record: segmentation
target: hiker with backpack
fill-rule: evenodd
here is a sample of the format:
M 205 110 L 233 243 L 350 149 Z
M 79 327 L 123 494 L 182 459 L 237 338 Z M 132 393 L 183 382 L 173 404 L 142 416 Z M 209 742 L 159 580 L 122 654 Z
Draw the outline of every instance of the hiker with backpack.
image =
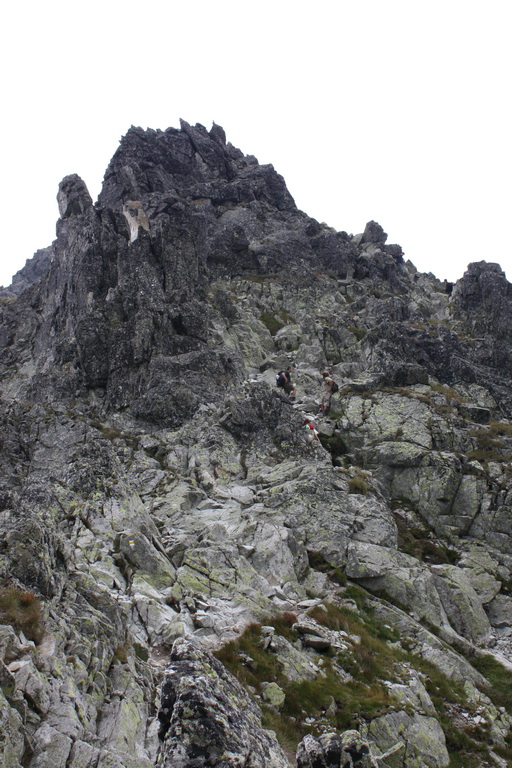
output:
M 283 389 L 286 395 L 294 398 L 296 394 L 296 390 L 295 386 L 291 381 L 291 375 L 294 369 L 290 366 L 285 370 L 283 370 L 276 374 L 276 386 Z
M 322 372 L 323 381 L 325 388 L 322 394 L 321 402 L 318 410 L 322 412 L 326 415 L 329 413 L 332 394 L 338 391 L 339 388 L 327 369 Z
M 314 425 L 313 420 L 308 417 L 306 417 L 303 422 L 303 429 L 306 430 L 308 442 L 313 442 L 313 440 L 319 440 L 319 434 Z

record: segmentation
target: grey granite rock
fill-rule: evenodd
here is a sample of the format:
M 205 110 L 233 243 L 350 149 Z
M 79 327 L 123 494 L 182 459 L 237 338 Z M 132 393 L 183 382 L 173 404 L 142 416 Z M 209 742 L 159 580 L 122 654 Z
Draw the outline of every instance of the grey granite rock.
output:
M 332 625 L 327 602 L 347 608 L 364 618 L 370 605 L 384 634 L 412 653 L 387 682 L 390 708 L 363 724 L 345 738 L 367 743 L 372 754 L 349 757 L 377 761 L 385 749 L 398 748 L 386 761 L 410 768 L 447 764 L 439 715 L 414 664 L 420 655 L 449 678 L 466 685 L 471 717 L 483 717 L 497 746 L 504 746 L 511 723 L 487 695 L 486 680 L 466 660 L 485 648 L 510 665 L 510 647 L 512 392 L 512 288 L 498 264 L 477 263 L 453 286 L 417 272 L 374 220 L 356 238 L 317 222 L 298 209 L 277 171 L 230 145 L 220 125 L 208 129 L 182 121 L 180 128 L 157 131 L 130 128 L 112 159 L 96 206 L 79 176 L 67 176 L 60 185 L 56 242 L 30 259 L 0 301 L 0 745 L 12 765 L 78 768 L 207 765 L 285 766 L 286 758 L 261 725 L 256 684 L 245 692 L 206 651 L 237 640 L 251 622 L 265 622 L 261 645 L 279 682 L 264 674 L 275 717 L 286 717 L 287 700 L 270 695 L 291 685 L 321 687 L 333 669 L 345 685 L 364 635 Z M 345 736 L 306 738 L 303 760 L 323 763 Z M 167 666 L 171 674 L 164 686 L 164 741 L 158 750 L 155 721 L 158 682 Z M 330 695 L 317 719 L 304 715 L 304 724 L 331 730 L 340 704 Z M 275 372 L 292 364 L 297 399 L 284 398 L 275 385 Z M 326 394 L 320 371 L 327 368 L 338 385 L 327 414 L 318 409 Z M 305 417 L 314 421 L 321 440 L 310 440 L 302 426 Z M 297 628 L 281 635 L 278 622 Z

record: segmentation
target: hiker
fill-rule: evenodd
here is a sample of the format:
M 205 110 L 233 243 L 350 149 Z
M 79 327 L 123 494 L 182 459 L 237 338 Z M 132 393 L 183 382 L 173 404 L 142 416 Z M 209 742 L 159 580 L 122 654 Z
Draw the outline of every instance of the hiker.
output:
M 339 388 L 327 369 L 322 372 L 323 381 L 325 389 L 322 395 L 319 411 L 323 412 L 326 416 L 329 412 L 331 403 L 331 398 L 333 393 L 338 391 Z
M 291 375 L 293 371 L 292 366 L 288 366 L 288 368 L 279 372 L 276 376 L 276 386 L 284 389 L 285 394 L 289 397 L 296 397 L 296 390 L 295 386 L 291 381 Z
M 316 429 L 312 420 L 306 417 L 303 422 L 303 427 L 307 432 L 307 438 L 310 443 L 314 440 L 319 440 L 319 435 Z

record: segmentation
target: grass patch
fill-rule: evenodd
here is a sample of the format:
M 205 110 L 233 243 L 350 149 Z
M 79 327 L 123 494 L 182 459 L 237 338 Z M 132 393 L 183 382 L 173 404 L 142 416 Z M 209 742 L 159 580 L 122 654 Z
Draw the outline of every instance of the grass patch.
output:
M 117 646 L 115 650 L 112 659 L 112 666 L 116 664 L 127 664 L 130 652 L 130 647 L 129 643 L 125 642 Z
M 269 281 L 275 281 L 281 277 L 277 273 L 259 274 L 255 273 L 250 275 L 244 275 L 242 280 L 254 283 L 263 284 Z
M 512 672 L 499 663 L 493 656 L 486 654 L 474 658 L 470 660 L 473 667 L 483 675 L 490 682 L 490 688 L 486 692 L 496 706 L 502 706 L 506 708 L 509 713 L 512 713 Z
M 467 460 L 475 459 L 484 462 L 495 461 L 497 462 L 510 461 L 511 457 L 510 447 L 505 440 L 512 435 L 512 424 L 504 422 L 492 422 L 487 429 L 483 428 L 471 430 L 469 433 L 475 440 L 476 445 L 474 450 L 467 454 Z
M 440 394 L 444 394 L 447 403 L 449 404 L 453 401 L 460 403 L 464 402 L 465 398 L 456 390 L 450 386 L 438 384 L 431 384 L 431 389 L 435 392 Z
M 458 558 L 458 552 L 448 547 L 443 544 L 437 543 L 430 538 L 428 533 L 425 529 L 415 526 L 409 526 L 405 520 L 399 514 L 394 514 L 394 518 L 397 526 L 398 536 L 398 547 L 401 551 L 414 557 L 423 562 L 434 564 L 454 564 Z
M 416 513 L 418 513 L 418 507 L 417 503 L 410 500 L 404 497 L 395 497 L 390 500 L 390 506 L 393 511 L 399 509 Z
M 280 310 L 279 315 L 286 325 L 297 323 L 295 317 L 285 310 Z
M 362 639 L 359 644 L 354 643 L 354 660 L 351 652 L 339 653 L 336 658 L 324 656 L 323 674 L 313 680 L 293 681 L 286 678 L 276 655 L 263 647 L 260 624 L 251 624 L 241 637 L 215 652 L 215 656 L 233 673 L 242 684 L 262 695 L 261 682 L 276 682 L 285 693 L 285 701 L 280 712 L 263 704 L 263 723 L 265 727 L 274 729 L 282 746 L 293 751 L 306 733 L 320 734 L 325 727 L 341 731 L 357 726 L 362 719 L 369 720 L 390 710 L 392 705 L 387 688 L 378 677 L 383 673 L 388 680 L 393 675 L 392 658 L 393 650 L 382 640 L 373 638 L 366 624 L 347 608 L 327 605 L 327 613 L 319 608 L 310 613 L 326 627 L 356 634 Z M 271 617 L 263 621 L 292 642 L 299 636 L 291 630 L 291 624 L 296 618 L 292 613 L 278 617 Z M 343 682 L 337 672 L 338 664 L 347 670 L 348 665 L 356 673 L 351 681 Z M 380 648 L 387 652 L 384 666 L 380 663 Z M 306 718 L 313 718 L 314 722 L 306 722 Z
M 133 645 L 134 652 L 137 658 L 138 658 L 145 662 L 149 661 L 149 653 L 148 648 L 138 642 L 134 642 Z
M 31 591 L 25 591 L 13 585 L 0 590 L 0 623 L 11 625 L 16 632 L 22 632 L 28 640 L 39 643 L 44 635 L 41 604 L 35 593 Z
M 501 463 L 499 462 L 510 461 L 509 457 L 500 452 L 494 451 L 488 447 L 484 449 L 479 449 L 469 452 L 466 457 L 468 461 L 476 460 L 477 461 L 484 464 L 490 462 Z
M 512 423 L 508 422 L 503 422 L 491 421 L 488 426 L 488 429 L 491 434 L 506 437 L 512 437 Z
M 366 661 L 366 651 L 360 649 L 364 645 L 366 649 L 394 663 L 397 658 L 395 649 L 391 649 L 387 644 L 388 641 L 395 642 L 399 639 L 399 633 L 375 618 L 364 590 L 354 585 L 346 588 L 342 597 L 353 599 L 361 613 L 359 615 L 346 606 L 339 606 L 326 603 L 326 611 L 318 608 L 313 609 L 310 614 L 319 624 L 334 631 L 344 631 L 350 634 L 354 634 L 361 638 L 361 643 L 354 647 L 355 657 L 360 651 L 363 655 L 362 661 Z M 384 673 L 392 674 L 391 669 L 387 666 L 379 670 Z
M 419 673 L 436 710 L 436 717 L 444 730 L 451 768 L 478 768 L 488 756 L 489 728 L 469 724 L 462 728 L 458 714 L 462 711 L 472 713 L 472 705 L 467 701 L 463 687 L 447 677 L 429 661 L 414 655 L 397 645 L 398 633 L 374 616 L 365 591 L 355 585 L 345 588 L 343 596 L 355 600 L 359 614 L 344 605 L 325 604 L 308 611 L 310 617 L 331 631 L 342 631 L 360 640 L 347 643 L 347 650 L 332 650 L 324 656 L 323 673 L 313 680 L 291 681 L 284 676 L 278 657 L 271 649 L 264 649 L 260 624 L 253 624 L 235 641 L 229 643 L 214 654 L 231 671 L 244 686 L 261 695 L 263 682 L 275 681 L 285 693 L 285 701 L 280 711 L 262 702 L 263 726 L 274 730 L 283 748 L 293 754 L 299 741 L 308 733 L 315 735 L 328 731 L 342 732 L 396 709 L 396 700 L 392 698 L 384 681 L 407 682 L 411 666 Z M 491 657 L 484 656 L 474 660 L 474 666 L 486 676 L 495 690 L 488 692 L 497 706 L 511 706 L 512 676 Z M 272 625 L 278 633 L 295 642 L 298 636 L 291 628 L 296 618 L 293 613 L 265 619 L 263 623 Z M 320 570 L 326 567 L 325 559 L 317 553 L 310 552 L 310 562 Z M 500 750 L 507 759 L 512 743 Z M 339 675 L 340 669 L 352 676 L 348 679 Z

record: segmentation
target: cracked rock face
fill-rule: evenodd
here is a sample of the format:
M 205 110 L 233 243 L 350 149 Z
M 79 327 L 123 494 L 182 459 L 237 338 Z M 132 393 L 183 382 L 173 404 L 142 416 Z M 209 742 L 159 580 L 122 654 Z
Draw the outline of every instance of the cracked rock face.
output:
M 370 765 L 396 746 L 387 763 L 405 768 L 443 768 L 454 753 L 453 725 L 485 751 L 509 748 L 510 715 L 469 660 L 490 652 L 500 664 L 511 667 L 512 499 L 512 289 L 498 264 L 474 263 L 452 289 L 414 267 L 373 220 L 359 236 L 335 231 L 297 209 L 279 173 L 229 144 L 221 127 L 181 125 L 179 130 L 129 130 L 110 164 L 96 205 L 78 175 L 67 176 L 60 185 L 57 240 L 26 263 L 0 301 L 0 750 L 8 766 L 71 768 L 175 766 L 287 766 L 298 746 L 299 766 Z M 348 723 L 338 717 L 347 696 L 337 685 L 362 685 L 359 651 L 377 624 L 400 658 L 367 685 L 382 686 L 382 708 L 371 711 L 355 701 Z M 424 660 L 467 693 L 441 711 Z M 359 632 L 328 624 L 333 605 L 352 611 Z M 293 400 L 275 386 L 275 373 L 290 366 L 297 393 Z M 235 678 L 211 654 L 227 645 Z M 320 373 L 327 369 L 339 388 L 329 393 Z M 245 631 L 252 626 L 260 645 L 248 650 Z M 324 685 L 334 692 L 316 702 L 311 690 Z M 293 710 L 295 685 L 304 691 L 301 708 Z M 313 420 L 319 439 L 303 425 Z M 262 722 L 277 731 L 282 747 Z
M 185 640 L 178 640 L 174 645 L 162 690 L 161 707 L 158 716 L 160 723 L 161 755 L 158 762 L 159 767 L 190 768 L 195 765 L 222 766 L 246 766 L 266 768 L 278 768 L 286 764 L 286 758 L 273 735 L 262 729 L 260 711 L 243 688 L 222 666 L 215 658 L 201 651 Z

